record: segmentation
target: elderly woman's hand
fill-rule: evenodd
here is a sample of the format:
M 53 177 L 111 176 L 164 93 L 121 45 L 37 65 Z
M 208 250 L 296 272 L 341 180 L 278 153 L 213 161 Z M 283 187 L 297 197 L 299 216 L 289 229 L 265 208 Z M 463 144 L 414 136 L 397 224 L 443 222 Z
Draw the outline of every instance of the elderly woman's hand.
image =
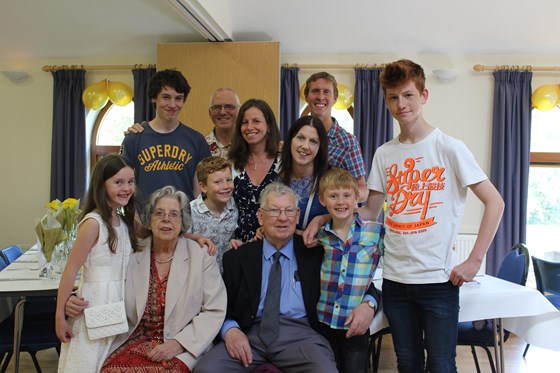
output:
M 184 351 L 183 347 L 175 338 L 170 340 L 156 346 L 147 354 L 147 358 L 154 362 L 161 362 L 168 361 L 172 359 L 176 356 Z
M 83 311 L 87 306 L 89 302 L 83 297 L 78 297 L 77 295 L 73 295 L 71 296 L 70 296 L 65 305 L 65 314 L 69 317 L 76 317 L 82 313 Z

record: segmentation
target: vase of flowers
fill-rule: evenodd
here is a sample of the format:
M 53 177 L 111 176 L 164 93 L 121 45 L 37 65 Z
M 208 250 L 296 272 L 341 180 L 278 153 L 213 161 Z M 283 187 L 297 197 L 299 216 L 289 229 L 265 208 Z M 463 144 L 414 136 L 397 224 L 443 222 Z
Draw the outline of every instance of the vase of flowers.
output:
M 72 198 L 68 198 L 62 202 L 57 199 L 52 201 L 46 205 L 47 212 L 37 224 L 36 229 L 39 243 L 41 247 L 41 252 L 45 260 L 46 264 L 40 276 L 52 279 L 58 279 L 63 271 L 70 250 L 75 239 L 77 222 L 80 213 L 79 204 L 79 199 Z

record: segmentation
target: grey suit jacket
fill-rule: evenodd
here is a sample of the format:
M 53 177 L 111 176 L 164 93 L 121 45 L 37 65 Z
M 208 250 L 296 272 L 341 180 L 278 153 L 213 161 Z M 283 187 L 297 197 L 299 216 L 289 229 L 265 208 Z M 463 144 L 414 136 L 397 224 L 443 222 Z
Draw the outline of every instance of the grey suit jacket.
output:
M 195 242 L 180 236 L 175 252 L 169 275 L 166 298 L 164 321 L 164 342 L 174 338 L 187 350 L 176 357 L 182 360 L 192 372 L 198 358 L 211 347 L 213 339 L 218 333 L 225 317 L 227 302 L 226 290 L 214 257 L 207 254 L 206 248 L 202 248 Z M 125 342 L 139 324 L 143 315 L 147 302 L 149 282 L 150 264 L 151 237 L 142 242 L 144 250 L 132 254 L 129 261 L 126 279 L 125 292 L 125 302 L 129 327 L 129 332 L 117 336 L 111 347 L 111 353 Z

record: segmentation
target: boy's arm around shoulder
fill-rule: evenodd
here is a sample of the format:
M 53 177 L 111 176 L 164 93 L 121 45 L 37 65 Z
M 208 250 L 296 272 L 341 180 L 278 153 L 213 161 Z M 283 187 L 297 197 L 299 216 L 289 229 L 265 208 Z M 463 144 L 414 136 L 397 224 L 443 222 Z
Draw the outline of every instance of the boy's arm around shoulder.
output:
M 382 211 L 385 200 L 385 193 L 373 190 L 369 190 L 369 194 L 365 206 L 358 209 L 358 213 L 359 213 L 362 220 L 376 221 Z
M 473 249 L 468 258 L 453 269 L 450 275 L 450 280 L 455 286 L 460 286 L 465 282 L 472 281 L 479 269 L 483 259 L 495 235 L 502 217 L 505 205 L 501 196 L 490 180 L 486 179 L 478 183 L 468 186 L 476 196 L 484 204 L 484 211 L 475 243 Z

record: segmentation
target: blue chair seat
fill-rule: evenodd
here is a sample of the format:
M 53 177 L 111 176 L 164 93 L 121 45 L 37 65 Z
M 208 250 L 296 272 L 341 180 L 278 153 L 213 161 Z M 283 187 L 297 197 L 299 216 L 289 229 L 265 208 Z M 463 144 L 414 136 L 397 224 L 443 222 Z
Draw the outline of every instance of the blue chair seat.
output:
M 3 257 L 1 255 L 0 258 L 0 271 L 1 271 L 5 268 L 6 268 L 8 264 L 7 263 Z
M 556 308 L 560 310 L 560 295 L 545 295 L 545 296 Z
M 466 345 L 475 345 L 479 346 L 486 345 L 493 345 L 494 337 L 492 329 L 492 322 L 487 322 L 483 328 L 479 330 L 475 328 L 472 321 L 468 321 L 466 322 L 459 322 L 458 327 L 458 332 L 461 337 L 461 344 Z M 504 341 L 506 341 L 509 336 L 509 333 L 506 329 L 504 332 Z
M 3 257 L 7 264 L 10 264 L 22 255 L 22 251 L 20 247 L 17 245 L 12 245 L 1 250 L 0 252 L 2 257 Z

